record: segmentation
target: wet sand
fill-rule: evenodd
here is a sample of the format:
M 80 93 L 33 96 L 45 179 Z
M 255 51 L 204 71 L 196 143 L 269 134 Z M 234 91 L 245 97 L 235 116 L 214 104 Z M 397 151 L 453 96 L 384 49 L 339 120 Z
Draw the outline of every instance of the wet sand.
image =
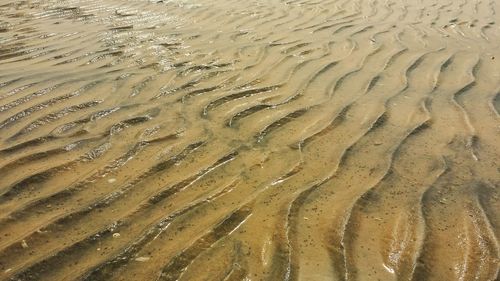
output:
M 498 280 L 500 220 L 500 24 L 500 1 L 396 0 L 281 0 L 48 1 L 4 1 L 0 1 L 0 280 L 414 280 Z

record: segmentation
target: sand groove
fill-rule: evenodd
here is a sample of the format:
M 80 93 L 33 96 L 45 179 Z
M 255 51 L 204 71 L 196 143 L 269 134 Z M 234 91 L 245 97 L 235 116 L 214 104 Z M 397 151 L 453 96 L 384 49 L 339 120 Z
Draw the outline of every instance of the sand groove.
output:
M 307 0 L 229 0 L 107 1 L 0 0 L 0 280 L 419 280 L 498 280 L 500 267 L 499 123 L 500 119 L 500 34 L 499 1 Z

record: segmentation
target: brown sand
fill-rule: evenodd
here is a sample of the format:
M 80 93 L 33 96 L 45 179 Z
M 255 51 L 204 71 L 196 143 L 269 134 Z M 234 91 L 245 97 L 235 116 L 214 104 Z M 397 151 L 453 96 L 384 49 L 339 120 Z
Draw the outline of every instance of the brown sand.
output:
M 0 280 L 344 280 L 494 280 L 498 278 L 500 221 L 500 113 L 500 0 L 198 0 L 130 1 L 118 0 L 22 1 L 0 0 Z

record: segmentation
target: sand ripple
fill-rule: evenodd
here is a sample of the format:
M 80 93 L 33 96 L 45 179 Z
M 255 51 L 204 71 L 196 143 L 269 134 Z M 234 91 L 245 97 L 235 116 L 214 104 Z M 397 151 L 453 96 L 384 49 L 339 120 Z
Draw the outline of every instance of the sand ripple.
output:
M 116 0 L 22 1 L 0 0 L 0 280 L 353 280 L 497 280 L 499 274 L 500 198 L 499 160 L 500 156 L 500 32 L 499 1 L 377 0 L 206 0 L 120 1 Z

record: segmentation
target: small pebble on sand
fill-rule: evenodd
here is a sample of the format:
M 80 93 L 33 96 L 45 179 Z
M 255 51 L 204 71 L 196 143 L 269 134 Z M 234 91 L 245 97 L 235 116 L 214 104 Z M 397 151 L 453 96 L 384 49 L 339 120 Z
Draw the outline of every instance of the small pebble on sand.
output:
M 135 261 L 142 262 L 148 261 L 150 258 L 151 257 L 139 257 L 135 259 Z

